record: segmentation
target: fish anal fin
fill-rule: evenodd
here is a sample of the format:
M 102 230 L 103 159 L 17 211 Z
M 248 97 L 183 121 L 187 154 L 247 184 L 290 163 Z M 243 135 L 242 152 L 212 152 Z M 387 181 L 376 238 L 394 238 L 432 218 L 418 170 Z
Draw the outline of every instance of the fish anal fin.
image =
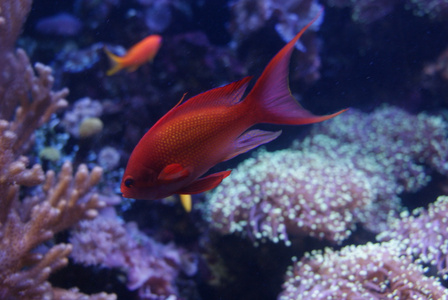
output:
M 184 187 L 177 191 L 175 192 L 178 194 L 196 194 L 204 192 L 212 189 L 219 185 L 222 181 L 225 178 L 230 175 L 231 171 L 232 170 L 228 170 L 226 171 L 218 172 L 196 180 L 189 185 Z
M 186 178 L 190 173 L 190 171 L 186 168 L 179 164 L 170 164 L 165 167 L 159 174 L 157 179 L 160 181 L 169 181 L 167 182 L 180 180 Z
M 240 154 L 244 153 L 261 145 L 269 142 L 277 138 L 281 133 L 281 131 L 272 132 L 268 131 L 258 130 L 251 130 L 244 133 L 239 137 L 235 140 L 233 146 L 228 154 L 223 160 L 224 161 L 228 160 Z

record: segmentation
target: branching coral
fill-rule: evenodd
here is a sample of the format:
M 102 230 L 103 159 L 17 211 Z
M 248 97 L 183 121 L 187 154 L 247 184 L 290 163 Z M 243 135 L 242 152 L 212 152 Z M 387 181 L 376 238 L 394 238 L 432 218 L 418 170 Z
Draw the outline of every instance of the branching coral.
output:
M 44 172 L 39 164 L 28 169 L 28 157 L 22 155 L 30 145 L 34 131 L 47 120 L 56 109 L 66 106 L 62 98 L 67 92 L 50 93 L 52 79 L 50 69 L 38 64 L 39 77 L 30 76 L 29 85 L 24 85 L 17 97 L 30 94 L 33 98 L 21 100 L 22 105 L 17 108 L 13 121 L 0 120 L 0 247 L 0 276 L 1 280 L 0 295 L 5 299 L 26 299 L 36 297 L 43 299 L 53 299 L 54 295 L 50 284 L 46 281 L 51 272 L 60 268 L 67 263 L 67 257 L 71 249 L 71 245 L 61 244 L 55 245 L 44 254 L 34 253 L 34 249 L 44 242 L 52 238 L 54 234 L 68 228 L 84 218 L 92 218 L 96 216 L 96 209 L 103 206 L 96 195 L 91 193 L 91 189 L 100 180 L 102 171 L 98 167 L 89 172 L 85 165 L 81 165 L 74 176 L 70 162 L 66 162 L 57 177 L 54 171 Z M 27 198 L 19 199 L 21 186 L 38 188 L 29 191 Z M 26 75 L 32 74 L 32 67 L 28 65 Z M 25 54 L 19 50 L 19 57 L 26 58 Z M 114 299 L 103 294 L 103 298 Z
M 295 262 L 288 270 L 282 292 L 278 300 L 295 299 L 324 299 L 328 300 L 335 299 L 435 299 L 446 299 L 448 295 L 448 290 L 444 288 L 436 278 L 424 276 L 425 271 L 422 266 L 414 263 L 411 255 L 406 255 L 401 252 L 403 248 L 399 241 L 393 241 L 376 245 L 371 243 L 360 246 L 347 246 L 337 252 L 327 248 L 325 252 L 317 251 L 305 255 L 299 262 Z
M 96 209 L 103 206 L 96 194 L 92 194 L 91 189 L 100 181 L 102 170 L 96 166 L 90 173 L 85 165 L 80 165 L 74 176 L 70 162 L 64 164 L 58 176 L 51 170 L 44 173 L 40 165 L 35 165 L 31 168 L 27 168 L 29 162 L 27 157 L 21 155 L 30 144 L 31 138 L 35 129 L 49 118 L 50 114 L 58 107 L 64 106 L 65 101 L 60 97 L 66 93 L 56 93 L 57 98 L 40 84 L 52 81 L 50 72 L 41 72 L 39 76 L 48 75 L 45 79 L 33 77 L 32 84 L 22 88 L 32 90 L 31 94 L 40 92 L 39 96 L 23 106 L 18 107 L 14 121 L 0 120 L 0 268 L 0 295 L 5 299 L 27 299 L 35 297 L 42 299 L 53 299 L 54 295 L 50 284 L 46 281 L 51 272 L 60 268 L 67 263 L 67 258 L 72 246 L 64 244 L 55 245 L 44 254 L 34 253 L 34 249 L 44 242 L 51 239 L 55 233 L 66 229 L 85 218 L 92 218 L 96 216 Z M 25 198 L 19 199 L 21 187 L 37 187 L 28 192 Z M 103 294 L 104 298 L 114 299 Z
M 0 0 L 0 64 L 2 67 L 0 74 L 0 99 L 3 99 L 0 103 L 0 119 L 11 119 L 19 99 L 16 99 L 16 95 L 15 91 L 19 90 L 24 81 L 22 74 L 24 65 L 20 59 L 16 59 L 14 44 L 21 30 L 22 25 L 26 18 L 31 7 L 32 0 L 20 0 L 16 1 Z
M 53 112 L 68 105 L 64 99 L 69 91 L 65 89 L 58 92 L 52 92 L 53 79 L 50 68 L 38 63 L 33 70 L 25 53 L 21 50 L 13 51 L 12 47 L 32 1 L 10 1 L 2 0 L 0 4 L 0 21 L 1 61 L 5 62 L 0 79 L 0 299 L 89 299 L 75 289 L 67 290 L 53 288 L 47 280 L 50 274 L 67 264 L 67 257 L 72 247 L 68 244 L 57 244 L 49 247 L 48 251 L 37 251 L 37 247 L 52 239 L 55 234 L 72 226 L 82 219 L 90 219 L 97 215 L 96 209 L 104 205 L 93 192 L 92 188 L 100 181 L 102 169 L 96 166 L 90 173 L 85 165 L 80 165 L 73 176 L 72 164 L 66 161 L 57 177 L 54 171 L 50 170 L 45 173 L 40 165 L 35 165 L 29 168 L 29 159 L 24 155 L 33 142 L 34 131 L 49 119 Z M 92 295 L 92 299 L 115 299 L 115 295 L 100 294 Z

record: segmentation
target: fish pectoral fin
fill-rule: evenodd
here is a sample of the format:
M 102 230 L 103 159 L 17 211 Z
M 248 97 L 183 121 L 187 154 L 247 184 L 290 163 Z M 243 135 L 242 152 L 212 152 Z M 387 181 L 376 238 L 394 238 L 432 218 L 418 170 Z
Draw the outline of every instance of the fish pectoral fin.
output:
M 196 180 L 189 185 L 184 187 L 177 191 L 176 192 L 176 193 L 181 194 L 196 194 L 210 190 L 214 188 L 220 184 L 224 178 L 225 178 L 230 175 L 231 171 L 232 170 L 227 170 L 229 171 L 224 171 L 212 174 L 202 178 Z
M 170 164 L 165 167 L 159 174 L 157 179 L 160 181 L 169 181 L 167 182 L 177 181 L 185 178 L 190 175 L 191 171 L 187 168 L 184 168 L 182 165 L 178 164 Z
M 281 133 L 281 131 L 274 132 L 259 130 L 251 130 L 244 133 L 239 137 L 235 140 L 230 151 L 226 157 L 222 161 L 228 160 L 238 155 L 246 152 L 261 145 L 269 142 L 273 140 L 278 137 Z

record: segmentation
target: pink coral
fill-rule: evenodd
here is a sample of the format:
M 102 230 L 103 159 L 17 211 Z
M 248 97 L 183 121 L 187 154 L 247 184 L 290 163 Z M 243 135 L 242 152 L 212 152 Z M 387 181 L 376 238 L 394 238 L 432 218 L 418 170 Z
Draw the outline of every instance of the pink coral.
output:
M 331 160 L 313 153 L 288 150 L 284 150 L 271 153 L 265 152 L 258 153 L 256 157 L 245 161 L 221 184 L 209 198 L 209 205 L 211 224 L 214 228 L 223 233 L 239 232 L 248 235 L 255 240 L 284 241 L 289 246 L 289 236 L 303 236 L 308 235 L 334 242 L 340 242 L 347 238 L 355 227 L 355 223 L 364 220 L 376 195 L 364 172 L 349 167 L 343 161 Z
M 442 286 L 436 278 L 425 276 L 423 266 L 414 263 L 412 256 L 403 254 L 403 247 L 398 240 L 380 244 L 370 244 L 359 246 L 348 246 L 338 251 L 327 249 L 323 252 L 317 251 L 305 255 L 299 262 L 295 262 L 288 270 L 282 292 L 279 296 L 278 300 L 295 299 L 331 300 L 348 299 L 443 299 L 448 298 L 448 290 Z
M 372 215 L 362 223 L 366 228 L 374 232 L 378 232 L 387 229 L 387 218 L 388 212 L 395 214 L 400 210 L 399 206 L 400 200 L 399 195 L 404 192 L 412 193 L 421 189 L 431 181 L 431 171 L 436 171 L 444 175 L 448 175 L 448 146 L 446 130 L 448 124 L 439 116 L 433 116 L 423 113 L 412 115 L 399 108 L 387 106 L 383 106 L 368 114 L 352 109 L 339 117 L 314 126 L 310 136 L 302 142 L 296 142 L 292 147 L 296 149 L 305 149 L 322 155 L 331 159 L 348 159 L 352 167 L 365 173 L 377 195 L 373 205 L 377 206 L 377 210 L 385 212 L 379 220 L 378 214 Z
M 401 215 L 401 218 L 396 218 L 392 219 L 390 229 L 378 235 L 377 240 L 384 241 L 394 240 L 398 241 L 405 246 L 405 252 L 414 256 L 419 259 L 422 263 L 429 264 L 436 266 L 438 272 L 446 277 L 448 273 L 448 218 L 448 196 L 440 196 L 435 203 L 431 203 L 426 211 L 423 207 L 415 210 L 410 214 L 406 212 Z
M 441 116 L 432 116 L 425 113 L 413 115 L 397 107 L 383 106 L 370 113 L 363 113 L 354 108 L 339 117 L 314 126 L 311 136 L 301 145 L 297 143 L 294 148 L 304 148 L 324 153 L 330 156 L 352 156 L 357 168 L 372 173 L 365 168 L 363 158 L 372 158 L 380 168 L 385 181 L 393 188 L 396 194 L 406 191 L 414 192 L 420 189 L 430 181 L 430 170 L 434 170 L 444 175 L 448 175 L 448 159 L 447 124 Z M 322 135 L 335 139 L 333 143 L 319 140 Z

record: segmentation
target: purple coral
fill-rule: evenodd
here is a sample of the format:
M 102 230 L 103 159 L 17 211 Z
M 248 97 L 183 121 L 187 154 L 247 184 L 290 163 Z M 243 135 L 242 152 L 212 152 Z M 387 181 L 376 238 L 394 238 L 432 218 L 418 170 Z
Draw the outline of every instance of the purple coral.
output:
M 402 254 L 403 247 L 397 240 L 380 244 L 371 243 L 360 246 L 348 246 L 338 251 L 327 249 L 323 252 L 317 251 L 305 255 L 299 262 L 295 262 L 287 271 L 282 293 L 278 296 L 278 300 L 295 299 L 324 299 L 328 300 L 335 299 L 446 299 L 448 295 L 448 290 L 444 288 L 436 278 L 425 276 L 423 266 L 414 263 L 412 256 Z
M 193 275 L 196 271 L 196 262 L 191 255 L 171 244 L 165 245 L 159 243 L 139 231 L 135 223 L 125 223 L 121 221 L 112 213 L 111 217 L 102 215 L 92 221 L 84 221 L 80 223 L 77 229 L 73 231 L 70 240 L 73 246 L 72 256 L 75 262 L 87 265 L 99 265 L 103 267 L 124 269 L 128 277 L 127 285 L 130 290 L 139 290 L 140 299 L 167 299 L 171 295 L 176 296 L 178 292 L 175 284 L 175 280 L 181 270 L 188 275 Z
M 422 263 L 434 265 L 440 274 L 446 275 L 448 271 L 448 196 L 440 196 L 435 203 L 430 204 L 427 210 L 420 208 L 413 211 L 410 216 L 407 212 L 402 214 L 401 218 L 396 218 L 391 221 L 391 226 L 389 230 L 381 233 L 377 238 L 381 241 L 395 240 L 406 246 L 405 252 L 418 258 Z

